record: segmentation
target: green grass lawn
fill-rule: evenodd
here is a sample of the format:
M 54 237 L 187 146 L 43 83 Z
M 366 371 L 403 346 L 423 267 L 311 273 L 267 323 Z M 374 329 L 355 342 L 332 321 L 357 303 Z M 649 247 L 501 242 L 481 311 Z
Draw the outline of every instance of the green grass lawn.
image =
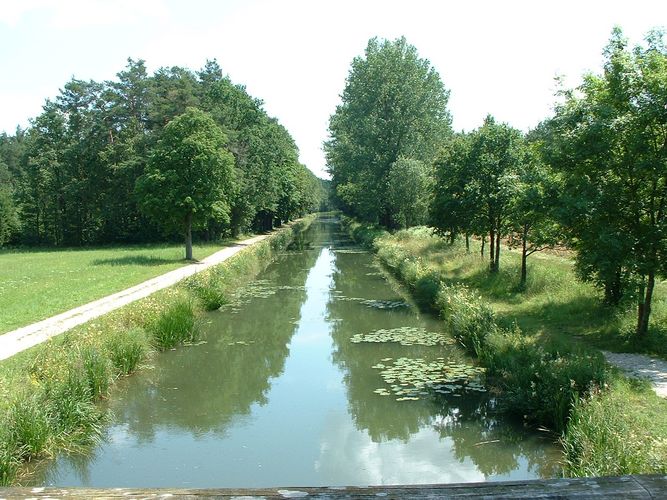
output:
M 140 283 L 146 280 L 185 265 L 183 244 L 153 244 L 91 249 L 30 249 L 0 251 L 0 334 L 41 320 Z M 222 243 L 207 243 L 194 246 L 194 258 L 201 259 L 222 248 Z

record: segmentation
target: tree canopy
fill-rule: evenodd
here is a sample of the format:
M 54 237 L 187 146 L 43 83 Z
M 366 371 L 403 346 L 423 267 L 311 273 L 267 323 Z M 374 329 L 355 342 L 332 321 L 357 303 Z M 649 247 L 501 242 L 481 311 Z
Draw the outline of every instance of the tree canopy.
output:
M 192 226 L 203 226 L 211 219 L 221 222 L 229 222 L 230 204 L 235 187 L 234 178 L 234 157 L 225 149 L 226 137 L 210 116 L 202 111 L 191 107 L 167 124 L 155 148 L 144 173 L 137 181 L 136 188 L 140 201 L 141 209 L 159 225 L 172 232 L 179 229 L 184 230 L 186 249 L 186 259 L 192 260 Z
M 351 213 L 365 220 L 392 226 L 394 219 L 388 194 L 390 169 L 401 158 L 418 160 L 430 164 L 440 144 L 450 134 L 450 115 L 446 108 L 449 94 L 436 71 L 427 60 L 419 57 L 416 49 L 403 38 L 392 41 L 383 41 L 373 38 L 368 43 L 364 57 L 357 57 L 353 60 L 341 103 L 331 117 L 329 126 L 330 138 L 325 145 L 328 167 L 332 177 L 332 187 L 340 204 Z
M 233 173 L 235 187 L 218 200 L 206 220 L 195 225 L 201 235 L 209 238 L 252 230 L 265 230 L 326 204 L 327 186 L 298 161 L 298 150 L 287 130 L 264 111 L 261 101 L 249 95 L 243 86 L 235 84 L 224 74 L 216 61 L 208 61 L 198 73 L 182 67 L 161 68 L 149 76 L 144 61 L 130 59 L 114 81 L 98 82 L 73 79 L 66 83 L 56 98 L 45 103 L 41 114 L 32 120 L 29 128 L 12 135 L 0 134 L 0 159 L 6 164 L 11 188 L 2 190 L 3 208 L 11 204 L 20 224 L 13 223 L 9 242 L 27 244 L 74 245 L 159 240 L 168 226 L 175 236 L 183 230 L 149 215 L 148 202 L 134 192 L 137 179 L 144 174 L 151 158 L 163 153 L 160 145 L 169 123 L 192 108 L 207 112 L 226 139 L 226 148 L 233 156 Z M 9 218 L 2 223 L 9 228 Z

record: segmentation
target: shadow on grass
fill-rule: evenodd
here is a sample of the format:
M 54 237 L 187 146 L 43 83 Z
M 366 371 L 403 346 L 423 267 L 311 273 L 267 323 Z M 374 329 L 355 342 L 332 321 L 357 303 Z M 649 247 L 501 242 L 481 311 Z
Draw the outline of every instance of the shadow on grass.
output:
M 147 266 L 157 266 L 161 265 L 186 262 L 185 259 L 170 259 L 152 256 L 137 255 L 135 256 L 127 256 L 104 259 L 97 259 L 91 262 L 94 265 L 126 266 L 130 265 Z

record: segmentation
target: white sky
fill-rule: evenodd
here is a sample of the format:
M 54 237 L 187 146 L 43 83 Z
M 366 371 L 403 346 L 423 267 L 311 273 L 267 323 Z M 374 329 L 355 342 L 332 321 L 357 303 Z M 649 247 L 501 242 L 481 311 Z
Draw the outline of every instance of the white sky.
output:
M 551 113 L 555 75 L 565 75 L 569 86 L 576 85 L 585 70 L 599 71 L 602 51 L 615 24 L 619 24 L 633 44 L 641 41 L 648 29 L 667 25 L 667 1 L 629 0 L 490 1 L 372 0 L 251 0 L 1 0 L 0 7 L 0 129 L 12 134 L 17 125 L 28 126 L 28 119 L 39 114 L 45 98 L 53 97 L 71 77 L 101 81 L 112 78 L 125 67 L 127 57 L 146 60 L 150 72 L 161 66 L 185 66 L 196 70 L 215 57 L 234 82 L 245 84 L 251 95 L 264 100 L 267 111 L 287 127 L 300 149 L 300 159 L 318 175 L 324 176 L 325 162 L 321 147 L 327 136 L 328 119 L 339 102 L 352 58 L 362 54 L 369 38 L 376 36 L 393 39 L 403 35 L 417 48 L 420 56 L 430 60 L 451 92 L 449 107 L 456 130 L 477 128 L 487 113 L 526 131 Z

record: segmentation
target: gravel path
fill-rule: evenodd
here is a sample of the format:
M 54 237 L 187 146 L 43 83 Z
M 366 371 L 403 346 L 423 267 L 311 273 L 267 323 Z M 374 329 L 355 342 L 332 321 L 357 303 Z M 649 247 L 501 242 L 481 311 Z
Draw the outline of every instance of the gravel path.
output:
M 605 357 L 609 363 L 621 369 L 633 377 L 648 379 L 652 384 L 657 395 L 663 397 L 667 398 L 667 361 L 653 358 L 645 355 L 628 353 L 615 353 L 606 351 L 602 351 Z
M 209 256 L 201 261 L 182 267 L 146 281 L 138 285 L 86 304 L 39 322 L 0 335 L 0 360 L 8 358 L 20 352 L 36 345 L 88 321 L 175 284 L 179 281 L 198 272 L 222 262 L 246 247 L 263 240 L 268 235 L 260 235 L 225 248 Z

